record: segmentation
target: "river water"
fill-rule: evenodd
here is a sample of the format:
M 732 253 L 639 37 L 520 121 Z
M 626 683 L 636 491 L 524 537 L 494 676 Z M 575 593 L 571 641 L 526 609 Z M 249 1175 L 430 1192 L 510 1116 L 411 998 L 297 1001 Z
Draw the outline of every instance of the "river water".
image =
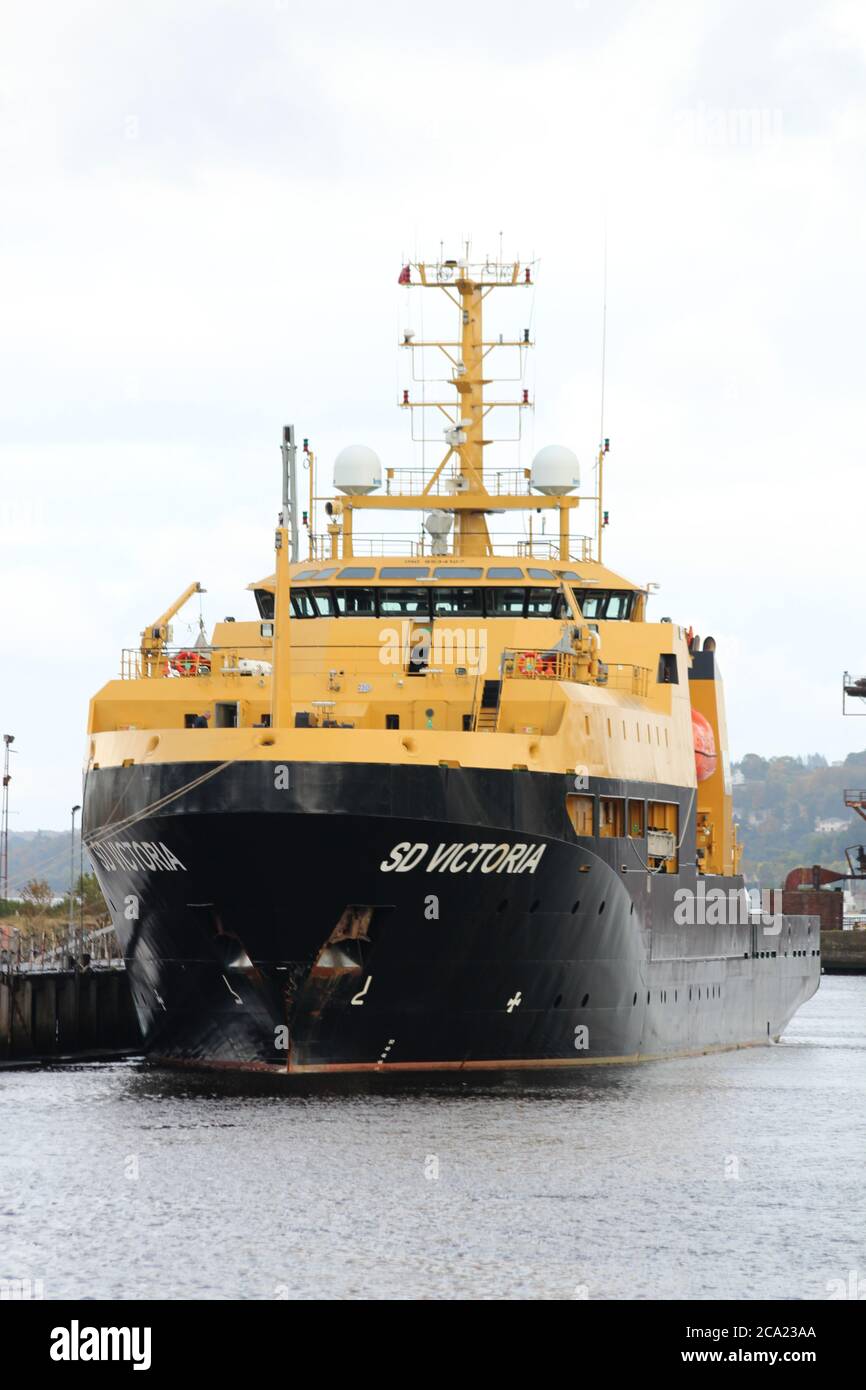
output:
M 799 1012 L 779 1045 L 698 1058 L 495 1083 L 485 1078 L 314 1085 L 171 1073 L 132 1063 L 0 1072 L 0 1280 L 31 1280 L 46 1298 L 417 1298 L 820 1298 L 859 1277 L 866 1292 L 866 977 L 825 977 L 817 995 Z

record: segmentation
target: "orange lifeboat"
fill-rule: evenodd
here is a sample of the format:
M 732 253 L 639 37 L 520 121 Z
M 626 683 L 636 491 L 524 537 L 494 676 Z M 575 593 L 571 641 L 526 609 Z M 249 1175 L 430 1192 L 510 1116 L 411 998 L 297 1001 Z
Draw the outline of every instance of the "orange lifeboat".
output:
M 705 716 L 692 708 L 691 713 L 697 780 L 699 784 L 706 780 L 715 772 L 718 759 L 713 728 Z

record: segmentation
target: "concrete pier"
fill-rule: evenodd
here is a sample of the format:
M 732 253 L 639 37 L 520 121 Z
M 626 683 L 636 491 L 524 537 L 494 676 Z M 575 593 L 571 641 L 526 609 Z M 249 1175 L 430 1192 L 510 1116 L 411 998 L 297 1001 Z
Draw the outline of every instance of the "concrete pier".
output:
M 79 970 L 75 969 L 36 971 L 10 970 L 0 973 L 0 1066 L 55 1061 L 87 1060 L 132 1054 L 141 1048 L 141 1037 L 125 971 L 121 968 Z
M 866 930 L 822 930 L 820 936 L 823 972 L 829 974 L 866 974 Z

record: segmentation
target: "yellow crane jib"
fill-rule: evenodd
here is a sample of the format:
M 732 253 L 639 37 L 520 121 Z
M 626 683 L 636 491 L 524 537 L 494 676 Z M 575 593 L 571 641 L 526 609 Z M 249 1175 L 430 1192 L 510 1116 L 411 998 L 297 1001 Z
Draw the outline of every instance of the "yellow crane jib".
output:
M 171 620 L 194 594 L 207 592 L 196 580 L 189 585 L 183 592 L 155 622 L 146 626 L 141 635 L 141 653 L 144 658 L 152 658 L 159 655 L 168 638 L 168 625 Z

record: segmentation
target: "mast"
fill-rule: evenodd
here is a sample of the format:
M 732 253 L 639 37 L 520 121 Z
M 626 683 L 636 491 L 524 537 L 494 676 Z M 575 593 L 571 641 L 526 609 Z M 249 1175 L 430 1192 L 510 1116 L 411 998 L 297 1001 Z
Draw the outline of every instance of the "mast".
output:
M 526 354 L 532 346 L 528 326 L 512 337 L 484 337 L 484 302 L 492 289 L 532 288 L 532 264 L 497 259 L 471 263 L 468 243 L 464 259 L 404 263 L 397 282 L 408 289 L 438 290 L 449 298 L 458 316 L 459 330 L 454 338 L 418 341 L 411 327 L 404 330 L 401 346 L 412 358 L 411 382 L 430 381 L 416 370 L 415 349 L 436 349 L 448 361 L 447 376 L 434 379 L 454 391 L 448 400 L 440 388 L 429 400 L 424 389 L 416 400 L 411 386 L 403 388 L 400 406 L 412 415 L 412 440 L 425 443 L 430 437 L 422 423 L 431 409 L 444 418 L 445 453 L 430 475 L 415 468 L 388 467 L 385 493 L 380 493 L 382 469 L 377 456 L 365 446 L 353 445 L 342 450 L 335 461 L 334 484 L 343 497 L 324 500 L 329 519 L 327 545 L 331 558 L 350 558 L 358 551 L 355 525 L 368 511 L 428 513 L 422 527 L 433 537 L 432 554 L 479 558 L 495 553 L 487 522 L 490 516 L 529 513 L 529 536 L 506 544 L 506 550 L 521 556 L 533 554 L 531 512 L 554 512 L 558 533 L 541 542 L 541 549 L 571 559 L 571 511 L 580 504 L 578 459 L 571 450 L 553 445 L 539 451 L 529 467 L 497 468 L 492 475 L 485 467 L 485 450 L 493 443 L 521 441 L 523 413 L 534 408 L 527 388 L 521 386 L 516 398 L 488 399 L 486 389 L 495 379 L 490 369 L 496 349 L 517 350 L 520 371 L 504 379 L 523 381 Z M 516 413 L 517 431 L 497 438 L 488 426 L 493 411 L 504 409 Z M 427 536 L 410 541 L 412 554 L 426 552 Z M 421 434 L 414 429 L 416 411 L 422 412 Z M 588 558 L 587 538 L 581 537 L 582 558 Z M 453 546 L 449 553 L 446 538 L 453 524 Z M 494 539 L 498 553 L 503 553 L 501 537 Z
M 483 330 L 483 304 L 493 288 L 532 285 L 531 268 L 526 266 L 520 282 L 520 263 L 487 262 L 477 265 L 470 264 L 467 244 L 467 257 L 459 261 L 445 260 L 435 264 L 418 262 L 419 282 L 411 279 L 412 266 L 404 267 L 399 283 L 443 290 L 460 311 L 460 338 L 454 342 L 435 340 L 416 344 L 411 336 L 404 339 L 403 347 L 437 347 L 451 363 L 452 382 L 457 394 L 457 402 L 412 402 L 404 395 L 403 405 L 413 409 L 437 408 L 451 422 L 445 433 L 448 451 L 436 471 L 432 484 L 454 455 L 457 460 L 458 492 L 475 496 L 480 504 L 477 509 L 468 506 L 456 511 L 454 555 L 487 555 L 493 551 L 485 515 L 497 507 L 492 497 L 488 506 L 483 504 L 490 495 L 485 482 L 484 448 L 494 441 L 485 437 L 485 423 L 490 412 L 497 407 L 531 408 L 527 391 L 523 391 L 521 400 L 485 402 L 485 388 L 493 380 L 485 375 L 487 356 L 497 347 L 518 348 L 522 359 L 530 345 L 528 328 L 517 340 L 486 342 Z
M 457 446 L 460 463 L 460 476 L 464 479 L 467 491 L 484 490 L 484 453 L 483 424 L 484 420 L 483 335 L 483 295 L 480 286 L 464 275 L 456 284 L 460 295 L 462 324 L 461 359 L 465 371 L 461 374 L 458 366 L 455 381 L 460 409 L 459 429 L 465 436 L 465 442 Z M 479 511 L 459 514 L 454 552 L 461 555 L 483 555 L 491 552 L 490 538 L 484 514 Z

